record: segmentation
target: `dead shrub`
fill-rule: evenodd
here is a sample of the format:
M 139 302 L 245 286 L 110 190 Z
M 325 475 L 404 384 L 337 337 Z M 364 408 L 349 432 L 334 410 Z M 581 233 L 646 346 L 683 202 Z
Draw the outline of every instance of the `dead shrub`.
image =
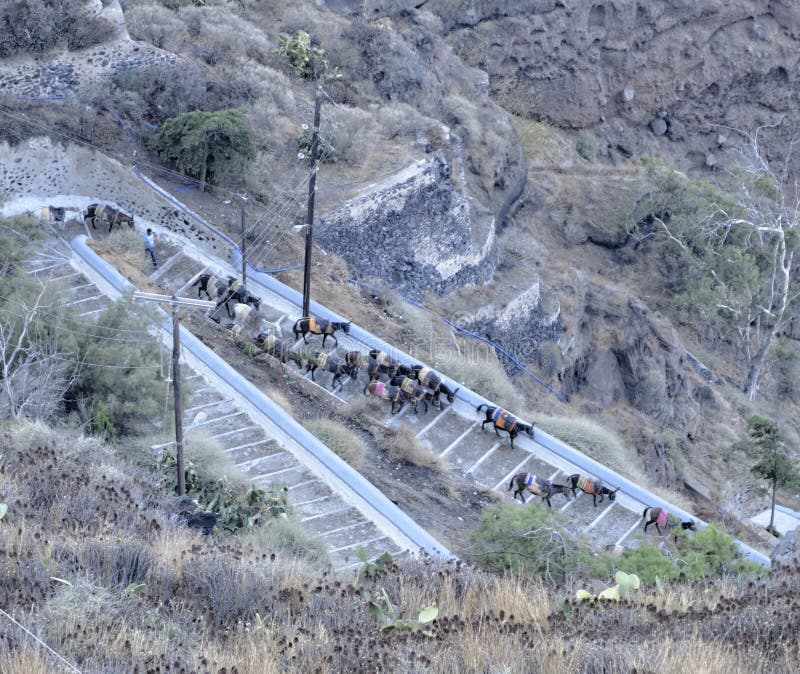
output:
M 77 552 L 78 562 L 84 571 L 94 582 L 107 588 L 116 588 L 122 591 L 131 584 L 143 582 L 153 561 L 152 551 L 147 543 L 139 540 L 126 539 L 113 541 L 90 539 L 81 543 Z
M 378 128 L 374 118 L 370 113 L 358 108 L 337 105 L 326 109 L 321 127 L 321 132 L 335 148 L 335 155 L 337 159 L 349 164 L 357 164 L 362 163 L 376 146 Z
M 430 469 L 439 473 L 444 473 L 447 469 L 446 462 L 418 439 L 412 429 L 406 426 L 402 426 L 395 430 L 387 430 L 384 436 L 383 447 L 392 461 L 403 461 L 418 466 Z
M 137 5 L 126 11 L 125 16 L 127 29 L 131 38 L 148 42 L 158 48 L 173 52 L 179 52 L 183 43 L 191 44 L 190 37 L 184 23 L 176 14 L 165 7 L 158 5 Z
M 241 620 L 252 620 L 258 610 L 264 611 L 264 599 L 272 594 L 272 587 L 268 579 L 260 570 L 249 563 L 231 559 L 228 555 L 218 553 L 195 558 L 183 566 L 183 575 L 177 592 L 193 603 L 197 611 L 205 615 L 209 623 L 217 627 L 234 624 Z
M 577 449 L 601 463 L 614 469 L 640 484 L 648 484 L 648 478 L 640 468 L 635 448 L 628 448 L 615 433 L 591 419 L 583 417 L 565 417 L 530 414 L 529 419 L 535 423 L 537 427 L 568 445 Z
M 0 6 L 0 57 L 8 57 L 18 54 L 40 53 L 64 46 L 71 50 L 78 49 L 101 43 L 108 39 L 113 32 L 113 27 L 106 21 L 93 13 L 86 0 L 20 0 Z
M 519 409 L 522 405 L 522 399 L 492 349 L 472 341 L 467 345 L 469 350 L 459 351 L 451 349 L 443 349 L 434 354 L 433 366 L 454 381 L 467 386 L 474 391 L 510 409 Z

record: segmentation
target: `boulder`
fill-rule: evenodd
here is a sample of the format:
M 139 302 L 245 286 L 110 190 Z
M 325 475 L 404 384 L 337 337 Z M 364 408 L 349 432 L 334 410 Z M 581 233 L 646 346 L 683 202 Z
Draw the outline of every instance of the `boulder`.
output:
M 663 136 L 667 131 L 668 127 L 667 122 L 662 118 L 658 117 L 651 120 L 649 126 L 654 135 L 659 136 Z
M 773 551 L 770 556 L 773 566 L 778 567 L 788 567 L 794 569 L 800 567 L 800 540 L 798 540 L 798 528 L 784 535 L 777 546 Z

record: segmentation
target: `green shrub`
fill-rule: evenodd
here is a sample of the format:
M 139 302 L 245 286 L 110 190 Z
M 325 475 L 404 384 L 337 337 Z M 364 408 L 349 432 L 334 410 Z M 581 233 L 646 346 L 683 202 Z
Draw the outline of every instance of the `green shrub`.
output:
M 311 160 L 313 137 L 313 130 L 308 124 L 302 124 L 302 134 L 296 138 L 296 142 L 298 150 L 298 157 L 310 164 Z M 335 163 L 337 159 L 337 153 L 327 136 L 323 134 L 319 134 L 318 139 L 317 155 L 319 163 Z
M 76 318 L 73 335 L 76 358 L 85 363 L 81 375 L 67 391 L 65 397 L 67 409 L 78 413 L 84 422 L 105 416 L 118 434 L 132 434 L 144 432 L 153 428 L 153 420 L 163 418 L 164 384 L 159 377 L 161 344 L 147 329 L 156 322 L 153 308 L 131 303 L 129 299 L 121 299 L 105 310 L 91 327 L 87 329 L 85 321 Z M 108 425 L 103 422 L 104 434 L 108 432 Z
M 556 523 L 560 514 L 550 514 L 542 504 L 534 502 L 523 508 L 503 502 L 487 509 L 470 536 L 472 546 L 468 556 L 480 565 L 499 571 L 522 572 L 540 577 L 549 582 L 564 582 L 572 561 L 569 557 L 574 548 Z
M 596 158 L 599 151 L 600 145 L 599 141 L 595 135 L 589 131 L 585 131 L 580 134 L 576 141 L 576 152 L 588 161 L 594 161 Z
M 302 30 L 298 30 L 292 36 L 282 34 L 279 39 L 278 55 L 285 59 L 296 73 L 304 78 L 310 78 L 321 73 L 329 68 L 328 58 L 324 50 L 316 46 L 312 46 L 310 34 Z

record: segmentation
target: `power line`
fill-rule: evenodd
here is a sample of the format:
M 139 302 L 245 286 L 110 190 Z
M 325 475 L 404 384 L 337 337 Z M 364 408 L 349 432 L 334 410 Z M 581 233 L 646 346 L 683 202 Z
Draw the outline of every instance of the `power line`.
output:
M 82 674 L 81 670 L 80 670 L 65 658 L 57 652 L 15 619 L 9 614 L 2 609 L 0 609 L 0 613 L 10 620 L 15 625 L 36 641 L 61 662 L 70 669 L 78 674 Z

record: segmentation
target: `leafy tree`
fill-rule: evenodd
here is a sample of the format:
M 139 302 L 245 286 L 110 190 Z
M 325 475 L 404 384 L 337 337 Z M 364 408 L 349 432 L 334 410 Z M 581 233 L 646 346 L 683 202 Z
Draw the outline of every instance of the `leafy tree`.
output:
M 240 178 L 246 164 L 256 156 L 250 132 L 246 123 L 244 109 L 234 108 L 213 112 L 197 111 L 181 114 L 166 121 L 162 129 L 150 140 L 149 146 L 165 160 L 175 165 L 181 172 L 199 178 L 202 192 L 208 179 L 217 182 Z
M 652 223 L 679 250 L 681 270 L 677 275 L 678 306 L 707 330 L 713 325 L 718 339 L 735 341 L 747 369 L 743 389 L 751 400 L 756 396 L 761 376 L 777 338 L 798 313 L 800 286 L 797 279 L 795 256 L 800 245 L 800 211 L 797 206 L 800 195 L 790 173 L 793 142 L 789 143 L 783 162 L 769 162 L 762 151 L 761 135 L 782 125 L 782 121 L 775 125 L 760 127 L 752 132 L 738 131 L 743 141 L 729 173 L 729 194 L 704 183 L 691 182 L 676 171 L 657 171 L 658 188 L 651 201 Z
M 770 482 L 772 490 L 771 503 L 771 515 L 768 530 L 774 532 L 774 518 L 776 489 L 780 487 L 785 488 L 800 489 L 800 473 L 786 454 L 780 450 L 783 444 L 779 428 L 774 421 L 754 415 L 748 421 L 748 431 L 751 439 L 750 443 L 734 445 L 734 448 L 745 452 L 753 457 L 758 461 L 750 468 L 754 474 Z

